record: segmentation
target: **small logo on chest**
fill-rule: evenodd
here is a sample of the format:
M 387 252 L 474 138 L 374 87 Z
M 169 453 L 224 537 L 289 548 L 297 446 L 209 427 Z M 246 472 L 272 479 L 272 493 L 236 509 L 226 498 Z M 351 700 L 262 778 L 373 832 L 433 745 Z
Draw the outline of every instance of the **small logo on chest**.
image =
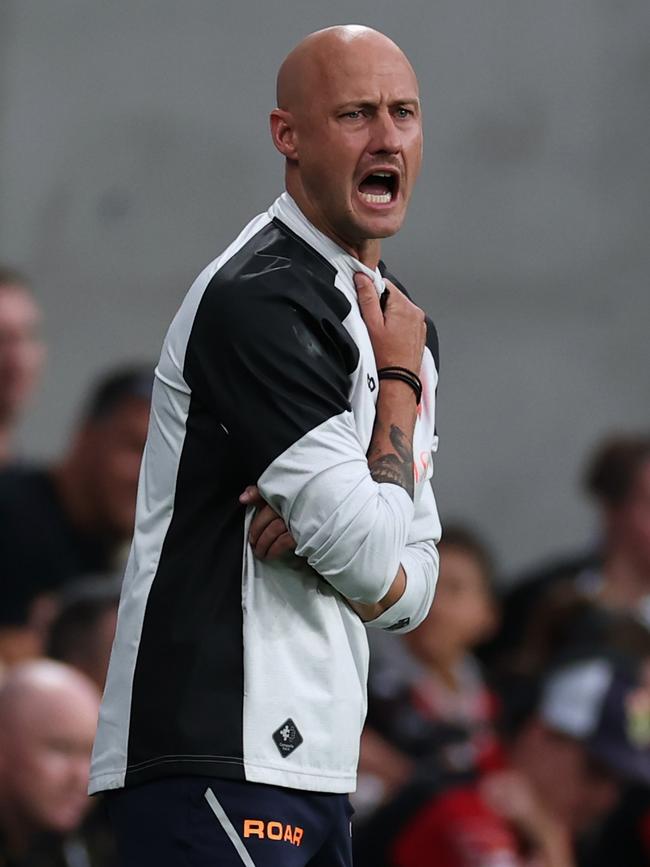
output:
M 367 374 L 367 381 L 368 387 L 371 393 L 375 391 L 376 387 L 376 382 L 374 377 L 369 374 Z

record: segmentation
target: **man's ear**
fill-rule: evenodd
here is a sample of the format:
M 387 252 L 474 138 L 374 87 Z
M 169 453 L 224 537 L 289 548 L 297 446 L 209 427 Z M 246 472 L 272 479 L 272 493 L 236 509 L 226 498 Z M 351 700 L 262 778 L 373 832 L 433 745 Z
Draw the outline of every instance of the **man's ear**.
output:
M 280 153 L 288 159 L 294 161 L 298 160 L 297 138 L 293 122 L 293 118 L 290 112 L 280 109 L 275 109 L 271 112 L 270 119 L 270 123 L 272 138 L 275 146 Z

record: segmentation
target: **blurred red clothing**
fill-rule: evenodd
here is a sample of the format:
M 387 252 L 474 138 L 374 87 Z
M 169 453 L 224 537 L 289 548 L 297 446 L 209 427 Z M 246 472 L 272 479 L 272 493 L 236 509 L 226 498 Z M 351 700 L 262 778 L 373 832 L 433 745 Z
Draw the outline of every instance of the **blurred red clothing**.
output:
M 467 785 L 446 791 L 422 808 L 402 831 L 394 842 L 390 854 L 390 862 L 396 867 L 519 867 L 523 863 L 516 836 L 507 822 L 489 808 L 474 785 Z

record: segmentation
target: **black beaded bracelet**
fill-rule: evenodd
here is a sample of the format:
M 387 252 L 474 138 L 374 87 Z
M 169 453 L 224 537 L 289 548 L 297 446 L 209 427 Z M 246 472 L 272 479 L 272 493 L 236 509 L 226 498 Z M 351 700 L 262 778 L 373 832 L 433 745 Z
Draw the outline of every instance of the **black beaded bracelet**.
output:
M 419 406 L 421 401 L 422 391 L 422 385 L 418 375 L 406 368 L 395 366 L 391 366 L 378 369 L 378 380 L 384 379 L 401 381 L 409 385 L 413 390 L 416 396 L 416 401 Z

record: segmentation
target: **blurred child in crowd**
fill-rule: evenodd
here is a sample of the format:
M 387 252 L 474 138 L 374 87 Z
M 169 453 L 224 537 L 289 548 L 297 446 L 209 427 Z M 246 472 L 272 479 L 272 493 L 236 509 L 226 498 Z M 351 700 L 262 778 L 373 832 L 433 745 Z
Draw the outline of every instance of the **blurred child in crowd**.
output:
M 458 726 L 469 732 L 478 751 L 487 750 L 492 741 L 493 704 L 471 650 L 490 636 L 497 625 L 498 617 L 492 584 L 492 564 L 485 547 L 471 532 L 460 527 L 445 527 L 440 546 L 440 572 L 433 605 L 425 621 L 416 629 L 400 638 L 382 635 L 372 648 L 369 682 L 369 705 L 367 723 L 362 740 L 359 790 L 355 804 L 363 811 L 394 792 L 407 781 L 419 759 L 428 755 L 436 743 L 441 725 Z

